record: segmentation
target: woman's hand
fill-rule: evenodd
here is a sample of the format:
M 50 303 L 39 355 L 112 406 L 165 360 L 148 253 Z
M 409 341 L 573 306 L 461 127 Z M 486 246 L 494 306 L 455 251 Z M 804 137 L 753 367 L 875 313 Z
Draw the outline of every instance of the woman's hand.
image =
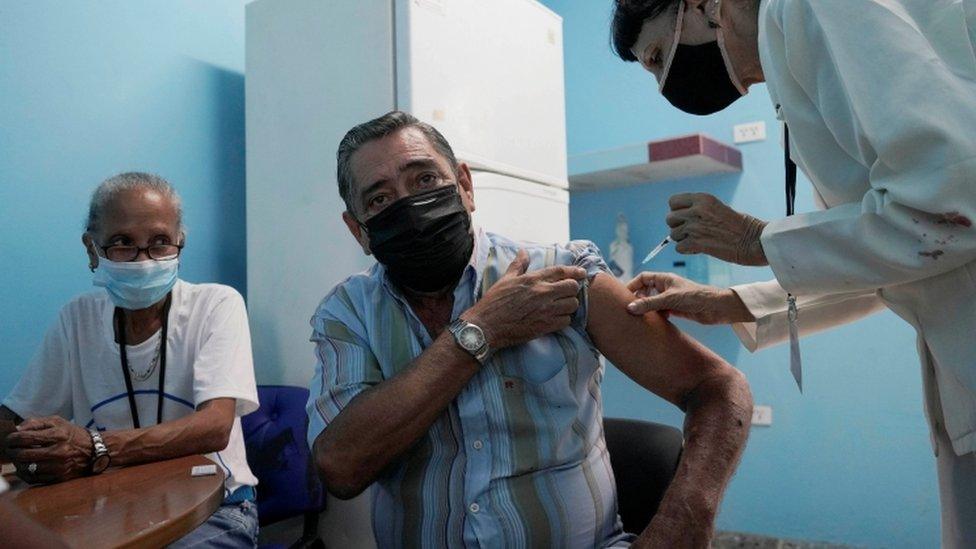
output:
M 653 311 L 689 319 L 702 324 L 728 324 L 740 322 L 752 322 L 756 319 L 733 290 L 698 284 L 671 273 L 660 273 L 644 272 L 633 279 L 627 286 L 638 297 L 628 305 L 628 310 L 631 314 L 640 315 Z
M 666 217 L 666 222 L 671 229 L 670 236 L 677 244 L 676 251 L 683 254 L 707 254 L 719 259 L 746 266 L 764 266 L 768 263 L 760 241 L 760 236 L 767 223 L 751 216 L 737 212 L 710 194 L 694 193 L 673 195 L 669 202 L 671 213 Z

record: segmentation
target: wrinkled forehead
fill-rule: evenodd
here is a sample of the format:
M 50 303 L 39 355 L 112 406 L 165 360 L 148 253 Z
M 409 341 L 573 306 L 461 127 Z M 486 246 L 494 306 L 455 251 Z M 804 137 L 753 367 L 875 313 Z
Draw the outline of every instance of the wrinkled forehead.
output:
M 434 146 L 423 132 L 414 127 L 407 127 L 396 131 L 386 136 L 365 143 L 349 158 L 355 182 L 360 186 L 369 184 L 379 178 L 394 178 L 398 172 L 416 160 L 427 159 L 436 162 L 441 159 Z
M 105 203 L 101 212 L 100 231 L 104 233 L 115 232 L 126 232 L 142 228 L 164 229 L 168 232 L 178 230 L 180 222 L 178 209 L 172 198 L 152 189 L 140 188 L 122 190 Z
M 683 7 L 680 3 L 678 9 L 669 9 L 654 18 L 646 19 L 643 23 L 640 33 L 631 49 L 632 52 L 639 62 L 644 63 L 644 53 L 650 46 L 663 44 L 666 40 L 674 34 L 675 28 L 675 24 L 678 11 Z

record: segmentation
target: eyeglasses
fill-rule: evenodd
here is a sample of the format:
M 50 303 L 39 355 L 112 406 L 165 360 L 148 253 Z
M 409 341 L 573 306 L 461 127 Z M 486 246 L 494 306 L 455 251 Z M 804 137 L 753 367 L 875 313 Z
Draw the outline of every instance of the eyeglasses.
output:
M 145 251 L 150 259 L 158 261 L 174 259 L 180 255 L 183 245 L 165 244 L 156 244 L 148 247 L 141 247 L 126 245 L 116 245 L 100 247 L 105 255 L 105 257 L 111 261 L 118 262 L 130 262 L 135 260 L 141 252 Z

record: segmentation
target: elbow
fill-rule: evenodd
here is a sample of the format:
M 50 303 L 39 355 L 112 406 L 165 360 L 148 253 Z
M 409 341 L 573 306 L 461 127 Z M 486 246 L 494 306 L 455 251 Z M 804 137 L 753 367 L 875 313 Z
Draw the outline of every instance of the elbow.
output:
M 316 438 L 313 447 L 314 461 L 320 477 L 322 478 L 326 489 L 333 496 L 341 500 L 348 500 L 362 494 L 372 481 L 356 469 L 354 460 L 342 455 L 327 439 L 325 431 Z
M 230 442 L 231 428 L 226 428 L 217 433 L 214 438 L 214 444 L 219 448 L 218 452 L 226 449 Z
M 714 392 L 715 398 L 719 400 L 736 426 L 747 432 L 750 430 L 754 404 L 750 386 L 744 374 L 740 370 L 728 365 L 717 377 L 715 384 L 716 388 Z
M 735 422 L 736 426 L 748 430 L 750 426 L 754 404 L 750 386 L 744 374 L 730 365 L 723 363 L 722 367 L 706 378 L 693 390 L 686 397 L 683 407 L 687 413 L 702 407 L 717 407 L 725 410 L 727 415 Z
M 727 398 L 732 406 L 738 410 L 740 418 L 745 424 L 746 429 L 751 422 L 753 412 L 754 402 L 750 386 L 745 375 L 739 370 L 730 366 L 726 375 L 726 390 Z
M 233 425 L 232 421 L 228 426 L 220 425 L 215 427 L 207 436 L 201 437 L 203 447 L 199 453 L 210 453 L 223 451 L 228 446 Z

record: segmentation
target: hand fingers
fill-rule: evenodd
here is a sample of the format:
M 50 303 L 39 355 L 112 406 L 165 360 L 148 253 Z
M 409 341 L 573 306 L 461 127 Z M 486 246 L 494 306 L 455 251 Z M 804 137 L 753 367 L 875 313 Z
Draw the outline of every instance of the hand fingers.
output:
M 26 482 L 33 484 L 56 482 L 59 479 L 55 473 L 55 468 L 59 466 L 59 463 L 50 461 L 46 462 L 38 461 L 15 461 L 17 476 Z M 31 463 L 36 464 L 32 473 L 30 467 Z
M 561 315 L 553 317 L 551 328 L 548 333 L 553 333 L 564 329 L 570 326 L 572 318 L 572 316 L 567 314 L 568 315 Z
M 665 221 L 669 227 L 674 228 L 681 226 L 689 221 L 689 214 L 688 209 L 670 213 L 666 216 Z
M 580 305 L 579 300 L 575 297 L 566 297 L 554 301 L 550 309 L 554 314 L 562 316 L 563 315 L 571 315 L 577 311 Z
M 642 315 L 654 311 L 670 310 L 674 301 L 672 295 L 666 293 L 658 295 L 637 299 L 631 302 L 627 307 L 628 312 L 635 315 Z
M 687 223 L 683 223 L 675 227 L 670 230 L 669 235 L 672 240 L 677 243 L 684 241 L 690 236 L 692 231 L 692 227 Z
M 580 283 L 573 279 L 565 279 L 556 282 L 548 283 L 548 287 L 555 299 L 570 297 L 575 297 L 580 291 Z
M 13 448 L 8 450 L 8 456 L 13 462 L 26 464 L 32 462 L 36 462 L 40 465 L 42 461 L 50 461 L 52 458 L 50 448 L 41 447 L 43 448 Z
M 675 247 L 675 251 L 681 254 L 686 255 L 697 254 L 702 251 L 697 242 L 693 239 L 685 238 L 678 242 Z
M 563 266 L 562 265 L 544 268 L 532 273 L 536 277 L 540 280 L 551 282 L 556 282 L 561 280 L 570 279 L 580 281 L 586 278 L 586 272 L 584 268 L 573 266 Z
M 29 418 L 22 422 L 17 426 L 17 430 L 20 431 L 41 430 L 54 427 L 54 422 L 53 418 L 47 417 L 41 418 Z
M 57 436 L 55 431 L 51 429 L 35 430 L 14 432 L 7 436 L 5 444 L 8 449 L 39 447 L 48 446 L 57 442 Z
M 517 254 L 515 259 L 509 265 L 504 276 L 517 276 L 525 273 L 529 264 L 528 252 L 524 249 L 520 249 Z
M 628 283 L 627 288 L 634 293 L 647 288 L 653 288 L 659 291 L 663 291 L 672 285 L 674 279 L 674 275 L 670 273 L 647 272 L 643 272 Z
M 669 202 L 669 206 L 672 211 L 684 209 L 688 208 L 694 205 L 698 195 L 695 193 L 679 193 L 681 194 L 676 194 L 670 197 Z

